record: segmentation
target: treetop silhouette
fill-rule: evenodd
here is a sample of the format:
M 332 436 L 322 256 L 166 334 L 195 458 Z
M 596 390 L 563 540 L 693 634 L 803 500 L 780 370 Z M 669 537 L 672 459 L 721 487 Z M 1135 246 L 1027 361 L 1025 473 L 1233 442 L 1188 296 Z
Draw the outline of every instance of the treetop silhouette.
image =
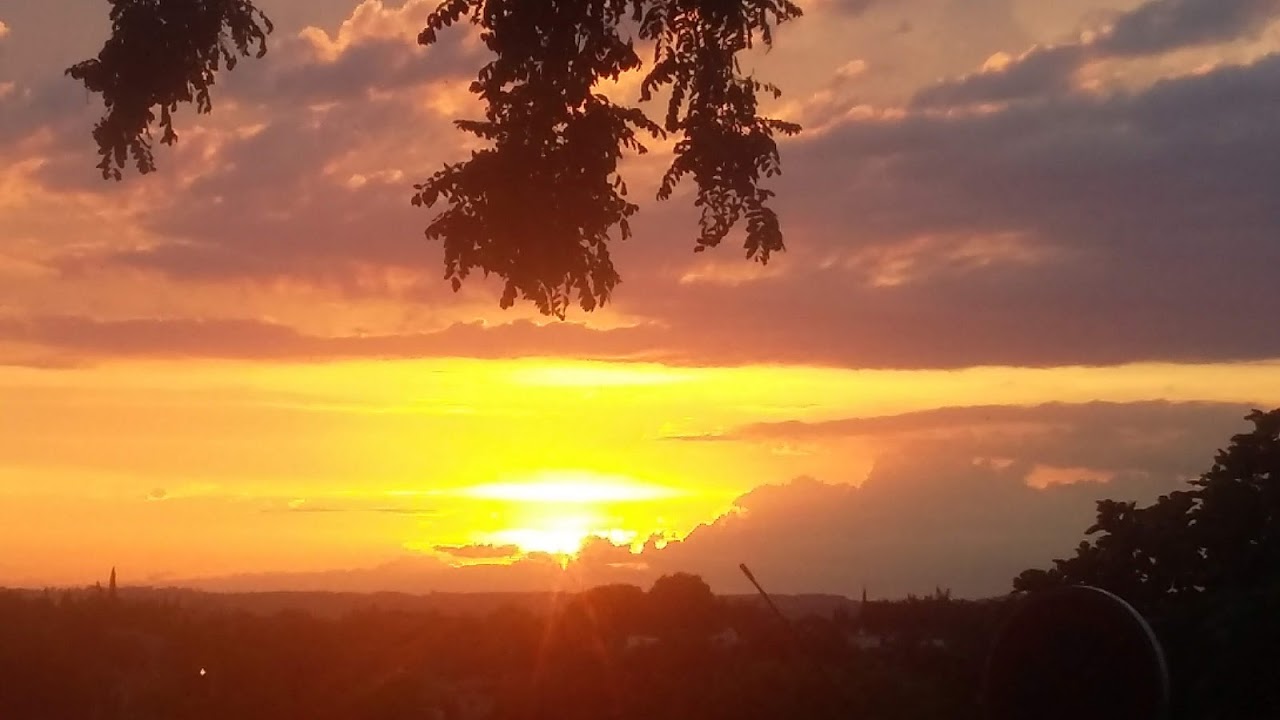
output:
M 693 177 L 700 216 L 695 252 L 718 246 L 739 224 L 745 224 L 745 257 L 764 263 L 784 247 L 780 223 L 762 181 L 781 173 L 775 134 L 798 134 L 800 126 L 759 115 L 759 95 L 779 96 L 778 88 L 741 71 L 739 55 L 756 45 L 772 46 L 775 27 L 802 14 L 790 0 L 444 0 L 429 17 L 417 41 L 429 47 L 443 30 L 466 19 L 480 28 L 480 39 L 493 57 L 469 87 L 485 104 L 484 119 L 455 121 L 457 128 L 489 142 L 465 161 L 448 164 L 414 188 L 413 205 L 442 208 L 426 228 L 426 236 L 443 242 L 445 277 L 456 291 L 475 270 L 504 279 L 500 305 L 505 308 L 524 298 L 545 314 L 563 318 L 572 301 L 588 312 L 607 302 L 620 280 L 608 248 L 611 240 L 631 237 L 630 219 L 638 212 L 617 165 L 626 156 L 646 153 L 645 139 L 675 138 L 674 157 L 659 186 L 658 200 L 669 199 L 682 179 Z M 142 175 L 155 171 L 150 130 L 158 121 L 165 145 L 177 142 L 172 116 L 179 104 L 194 102 L 201 113 L 212 111 L 210 91 L 216 72 L 234 67 L 239 57 L 265 54 L 271 21 L 248 0 L 111 0 L 112 35 L 97 58 L 74 65 L 67 73 L 102 95 L 107 111 L 94 130 L 104 178 L 120 179 L 129 157 Z M 596 90 L 599 82 L 646 68 L 635 45 L 652 44 L 652 58 L 640 87 L 640 102 L 665 97 L 665 115 L 656 121 L 637 106 L 617 104 Z
M 1247 417 L 1254 429 L 1233 436 L 1228 447 L 1218 452 L 1212 469 L 1190 482 L 1191 489 L 1172 492 L 1144 508 L 1133 502 L 1099 500 L 1096 523 L 1086 531 L 1095 540 L 1080 543 L 1073 558 L 1055 560 L 1052 569 L 1024 571 L 1014 582 L 1015 589 L 1031 591 L 1068 584 L 1092 584 L 1118 593 L 1146 612 L 1156 612 L 1181 601 L 1208 593 L 1251 591 L 1263 585 L 1276 583 L 1276 568 L 1280 568 L 1280 410 L 1255 411 Z
M 171 145 L 178 142 L 172 115 L 181 103 L 195 103 L 200 114 L 212 111 L 211 88 L 218 70 L 236 68 L 239 57 L 253 55 L 261 58 L 267 51 L 266 36 L 274 30 L 270 19 L 247 0 L 110 0 L 112 34 L 96 58 L 83 61 L 66 70 L 66 74 L 82 82 L 89 91 L 101 94 L 107 110 L 92 132 L 102 161 L 97 165 L 105 179 L 119 180 L 130 158 L 141 175 L 155 171 L 151 127 L 159 121 L 162 144 Z
M 1280 705 L 1280 672 L 1274 660 L 1280 629 L 1276 608 L 1280 606 L 1280 409 L 1252 412 L 1247 419 L 1254 428 L 1232 437 L 1229 445 L 1217 453 L 1213 466 L 1183 490 L 1165 495 L 1149 506 L 1112 500 L 1099 501 L 1096 523 L 1086 531 L 1093 539 L 1079 544 L 1073 557 L 1054 560 L 1052 568 L 1027 570 L 1013 580 L 1015 590 L 1036 593 L 1069 585 L 1094 585 L 1121 596 L 1153 621 L 1173 655 L 1175 689 L 1181 688 L 1180 717 L 1274 717 Z

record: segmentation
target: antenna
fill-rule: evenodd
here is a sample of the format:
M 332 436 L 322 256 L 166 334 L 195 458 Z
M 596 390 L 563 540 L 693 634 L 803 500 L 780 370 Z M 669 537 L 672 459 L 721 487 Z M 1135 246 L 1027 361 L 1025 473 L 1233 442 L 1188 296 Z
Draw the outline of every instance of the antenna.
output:
M 798 629 L 783 613 L 758 581 L 745 563 L 740 563 L 739 568 L 756 589 L 760 596 L 787 629 L 795 652 L 799 660 L 807 665 L 821 678 L 831 691 L 830 697 L 834 698 L 843 694 L 843 686 L 828 664 L 814 655 L 806 645 Z
M 795 628 L 782 612 L 757 580 L 754 575 L 745 563 L 740 563 L 739 568 L 749 581 L 751 582 L 767 605 L 780 620 L 794 633 Z

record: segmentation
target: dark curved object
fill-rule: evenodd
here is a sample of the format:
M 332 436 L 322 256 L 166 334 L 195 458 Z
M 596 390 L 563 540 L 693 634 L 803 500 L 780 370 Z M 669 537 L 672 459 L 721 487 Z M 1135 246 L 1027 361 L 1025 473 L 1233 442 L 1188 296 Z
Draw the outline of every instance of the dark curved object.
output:
M 989 720 L 1164 720 L 1169 714 L 1169 679 L 1163 651 L 1148 623 L 1128 603 L 1113 594 L 1093 587 L 1075 586 L 1033 594 L 1026 598 L 1000 633 L 989 660 L 984 683 L 984 704 Z

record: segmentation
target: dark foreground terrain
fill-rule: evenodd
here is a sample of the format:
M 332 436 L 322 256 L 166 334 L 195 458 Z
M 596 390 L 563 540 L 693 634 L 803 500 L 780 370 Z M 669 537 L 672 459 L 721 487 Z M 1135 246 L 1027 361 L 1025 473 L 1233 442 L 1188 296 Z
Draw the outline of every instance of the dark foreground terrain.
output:
M 855 602 L 827 596 L 780 598 L 787 623 L 750 597 L 717 597 L 694 575 L 662 577 L 648 592 L 633 586 L 605 586 L 577 594 L 517 594 L 424 596 L 303 593 L 223 595 L 167 590 L 94 588 L 75 591 L 0 591 L 0 716 L 7 720 L 232 718 L 274 720 L 289 718 L 401 719 L 614 718 L 982 718 L 981 679 L 992 641 L 1018 602 L 1017 596 L 983 601 L 956 600 L 946 592 L 898 601 Z M 1171 664 L 1176 718 L 1266 718 L 1276 708 L 1274 687 L 1278 597 L 1259 595 L 1156 623 Z
M 7 592 L 0 595 L 0 718 L 54 720 L 65 718 L 238 718 L 242 720 L 296 718 L 677 718 L 812 717 L 961 718 L 978 716 L 976 690 L 986 645 L 1008 602 L 961 602 L 942 595 L 893 603 L 784 598 L 782 605 L 799 618 L 787 624 L 748 598 L 718 598 L 695 576 L 677 575 L 660 580 L 648 591 L 628 586 L 603 587 L 575 595 L 483 596 L 470 607 L 459 597 L 309 595 L 217 596 L 183 592 L 96 589 L 72 592 Z

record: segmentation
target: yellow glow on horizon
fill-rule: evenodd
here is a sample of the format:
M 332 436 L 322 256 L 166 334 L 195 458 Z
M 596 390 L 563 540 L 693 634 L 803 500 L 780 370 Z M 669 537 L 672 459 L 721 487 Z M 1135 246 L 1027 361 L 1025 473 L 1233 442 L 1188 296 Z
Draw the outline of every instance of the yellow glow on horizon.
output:
M 473 499 L 495 500 L 524 503 L 588 504 L 650 501 L 668 498 L 681 494 L 669 488 L 641 483 L 625 478 L 608 476 L 589 472 L 546 471 L 534 474 L 529 480 L 521 482 L 503 482 L 484 484 L 466 488 L 460 494 Z
M 514 369 L 512 379 L 516 384 L 540 387 L 614 387 L 659 385 L 691 381 L 696 377 L 693 373 L 659 364 L 549 361 L 540 364 Z
M 0 582 L 77 583 L 104 565 L 119 564 L 171 577 L 373 566 L 409 548 L 427 553 L 433 546 L 514 545 L 522 551 L 571 557 L 590 536 L 608 536 L 620 545 L 657 535 L 679 538 L 722 515 L 742 492 L 801 475 L 857 484 L 887 443 L 876 438 L 805 442 L 734 437 L 733 430 L 757 424 L 889 415 L 949 406 L 1166 400 L 1234 402 L 1269 408 L 1280 404 L 1280 361 L 1208 365 L 1138 364 L 1111 367 L 975 368 L 960 370 L 849 370 L 798 366 L 690 367 L 548 358 L 489 360 L 440 358 L 427 360 L 271 363 L 235 361 L 123 360 L 77 369 L 0 368 L 3 432 L 0 436 L 0 546 L 12 550 L 0 560 Z

